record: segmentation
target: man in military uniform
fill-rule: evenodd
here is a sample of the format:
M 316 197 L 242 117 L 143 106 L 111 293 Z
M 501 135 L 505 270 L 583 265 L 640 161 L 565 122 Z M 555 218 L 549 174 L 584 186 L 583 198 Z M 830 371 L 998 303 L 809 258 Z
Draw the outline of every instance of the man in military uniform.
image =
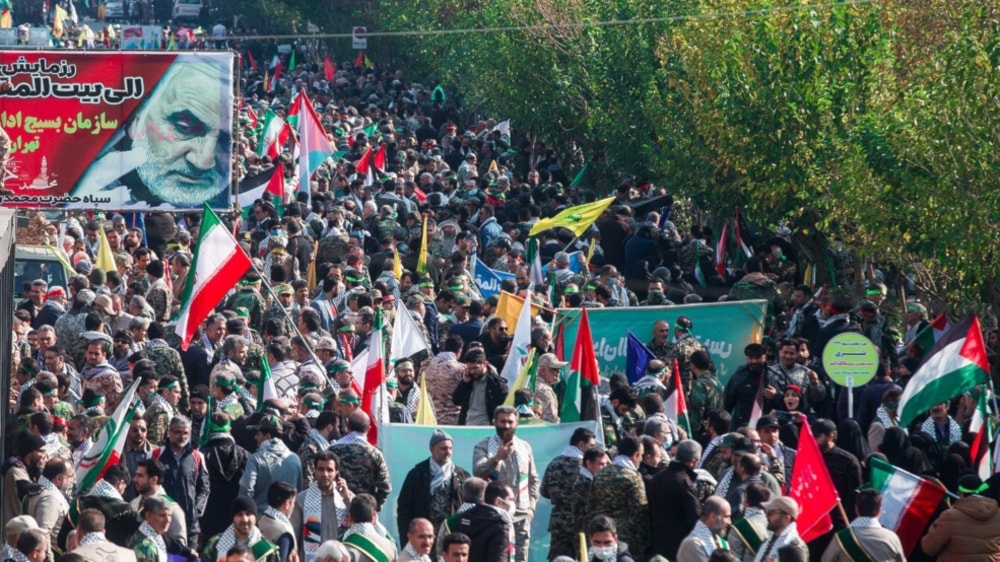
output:
M 158 445 L 163 444 L 170 419 L 178 414 L 177 408 L 180 398 L 180 384 L 176 378 L 170 375 L 166 375 L 159 380 L 156 393 L 145 413 L 144 418 L 148 425 L 147 439 L 152 443 Z
M 666 399 L 668 393 L 668 389 L 666 385 L 671 379 L 667 364 L 664 360 L 656 359 L 651 359 L 647 364 L 644 376 L 637 381 L 633 386 L 637 396 L 640 398 L 650 394 L 659 394 L 661 398 Z
M 572 490 L 580 473 L 585 452 L 595 445 L 596 441 L 594 433 L 584 428 L 577 428 L 572 435 L 569 444 L 560 455 L 549 464 L 543 476 L 539 495 L 550 500 L 553 505 L 548 528 L 551 538 L 549 554 L 550 561 L 559 555 L 573 556 L 578 550 L 577 530 L 572 525 L 572 506 L 570 502 Z
M 127 541 L 126 547 L 134 551 L 138 562 L 160 562 L 167 559 L 167 547 L 163 536 L 171 525 L 172 517 L 170 506 L 166 498 L 152 497 L 146 500 L 143 510 L 143 522 Z
M 585 452 L 582 459 L 582 465 L 573 484 L 566 501 L 569 507 L 569 513 L 568 520 L 561 524 L 564 529 L 573 532 L 575 536 L 586 528 L 587 502 L 592 489 L 594 476 L 610 464 L 610 460 L 605 449 L 599 446 L 593 446 Z
M 263 313 L 261 324 L 262 326 L 272 320 L 278 323 L 280 334 L 289 335 L 295 332 L 291 318 L 293 298 L 295 292 L 290 284 L 285 283 L 279 285 L 274 289 L 278 299 Z
M 665 320 L 658 320 L 653 325 L 652 331 L 653 333 L 653 339 L 647 344 L 647 348 L 660 360 L 666 361 L 672 348 L 670 341 L 670 330 L 669 323 Z
M 266 304 L 264 299 L 260 293 L 260 284 L 261 280 L 255 269 L 249 269 L 245 275 L 239 291 L 231 296 L 226 302 L 224 307 L 230 310 L 234 310 L 238 307 L 245 307 L 249 313 L 249 325 L 257 331 L 261 330 L 263 314 L 266 308 Z
M 635 437 L 629 436 L 618 442 L 618 454 L 611 464 L 595 475 L 587 503 L 585 521 L 589 521 L 598 515 L 607 515 L 619 523 L 619 539 L 628 544 L 631 551 L 644 553 L 649 543 L 649 508 L 643 480 L 637 469 L 643 455 L 642 441 Z
M 147 333 L 149 338 L 149 343 L 139 354 L 140 358 L 152 360 L 156 365 L 156 371 L 159 376 L 169 375 L 174 377 L 179 384 L 180 396 L 179 407 L 186 410 L 189 397 L 188 384 L 183 365 L 182 359 L 178 351 L 169 346 L 165 339 L 166 331 L 162 324 L 154 322 L 149 325 Z
M 747 260 L 744 266 L 746 275 L 734 284 L 729 293 L 730 300 L 746 300 L 761 299 L 767 301 L 767 313 L 765 325 L 766 332 L 770 332 L 776 324 L 777 317 L 785 310 L 784 299 L 779 290 L 775 281 L 764 274 L 762 261 L 759 257 L 753 256 Z
M 616 388 L 607 399 L 602 401 L 601 408 L 602 422 L 605 433 L 605 445 L 609 447 L 614 446 L 618 441 L 631 433 L 632 428 L 645 418 L 637 405 L 637 399 L 633 390 L 627 387 Z
M 723 400 L 724 388 L 712 371 L 712 363 L 708 353 L 703 350 L 697 350 L 690 355 L 689 360 L 693 383 L 688 400 L 688 420 L 693 434 L 692 438 L 697 439 L 704 430 L 703 425 L 708 418 L 709 410 L 723 408 Z
M 238 383 L 235 377 L 230 373 L 226 372 L 216 375 L 215 380 L 212 386 L 212 393 L 215 400 L 213 406 L 215 411 L 222 411 L 229 415 L 231 419 L 239 419 L 244 415 L 245 411 L 239 399 Z
M 691 371 L 690 356 L 697 351 L 708 352 L 704 345 L 697 341 L 692 334 L 693 326 L 692 320 L 686 316 L 680 316 L 676 318 L 674 330 L 675 341 L 667 353 L 665 360 L 668 368 L 672 368 L 674 359 L 678 364 L 685 393 L 689 393 L 691 389 Z
M 358 410 L 348 416 L 347 427 L 349 433 L 337 441 L 330 449 L 340 460 L 340 472 L 351 491 L 357 494 L 371 494 L 377 502 L 380 510 L 392 488 L 386 461 L 381 451 L 367 442 L 367 436 L 370 426 L 370 419 L 365 412 Z

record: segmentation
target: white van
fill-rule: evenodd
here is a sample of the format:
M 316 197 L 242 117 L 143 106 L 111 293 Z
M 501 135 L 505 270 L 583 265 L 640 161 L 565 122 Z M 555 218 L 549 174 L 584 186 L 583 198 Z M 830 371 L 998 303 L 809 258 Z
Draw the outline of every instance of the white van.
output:
M 50 287 L 56 286 L 67 287 L 68 278 L 76 273 L 68 271 L 50 250 L 44 246 L 28 245 L 15 245 L 15 262 L 14 299 L 17 304 L 25 299 L 22 290 L 23 284 L 38 279 L 44 279 Z
M 204 4 L 202 0 L 174 0 L 172 12 L 172 21 L 198 21 Z

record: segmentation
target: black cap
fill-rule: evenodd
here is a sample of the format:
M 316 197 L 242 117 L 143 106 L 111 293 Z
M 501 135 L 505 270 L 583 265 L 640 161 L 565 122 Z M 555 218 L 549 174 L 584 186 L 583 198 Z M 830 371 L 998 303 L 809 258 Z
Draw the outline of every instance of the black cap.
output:
M 780 424 L 776 416 L 766 415 L 759 418 L 756 424 L 756 429 L 759 430 L 766 428 L 780 428 Z
M 19 446 L 20 452 L 19 456 L 23 457 L 33 452 L 45 448 L 45 441 L 39 436 L 33 433 L 28 433 L 22 437 Z
M 236 497 L 231 504 L 231 518 L 242 512 L 249 512 L 256 516 L 258 512 L 257 506 L 254 500 L 246 496 L 241 495 Z
M 747 437 L 743 436 L 739 438 L 733 440 L 732 449 L 733 453 L 755 453 L 755 448 L 753 442 Z
M 745 356 L 752 357 L 758 357 L 766 355 L 766 348 L 762 344 L 756 343 L 751 343 L 745 347 L 744 352 Z
M 202 400 L 207 402 L 211 394 L 207 386 L 205 385 L 197 385 L 191 390 L 190 397 L 193 398 L 199 398 Z
M 814 436 L 823 435 L 829 435 L 837 432 L 837 427 L 835 423 L 828 419 L 822 418 L 816 420 L 810 425 Z

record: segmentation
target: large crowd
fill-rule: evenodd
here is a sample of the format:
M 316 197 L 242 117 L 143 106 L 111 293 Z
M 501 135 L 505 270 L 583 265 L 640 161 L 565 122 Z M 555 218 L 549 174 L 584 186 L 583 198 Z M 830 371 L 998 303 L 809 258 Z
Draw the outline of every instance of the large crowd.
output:
M 917 337 L 930 325 L 926 307 L 916 300 L 898 302 L 879 273 L 859 298 L 806 285 L 789 229 L 759 238 L 746 259 L 717 261 L 712 231 L 663 189 L 626 178 L 611 190 L 615 201 L 582 235 L 557 227 L 537 234 L 540 271 L 533 272 L 528 233 L 539 220 L 607 195 L 574 179 L 586 160 L 579 150 L 521 138 L 493 120 L 470 119 L 453 97 L 395 71 L 342 67 L 329 76 L 322 62 L 303 64 L 268 88 L 253 70 L 244 79 L 235 167 L 244 182 L 283 162 L 288 190 L 283 200 L 262 199 L 226 218 L 255 265 L 206 318 L 185 350 L 171 323 L 183 304 L 201 213 L 146 213 L 140 227 L 134 215 L 109 213 L 66 218 L 61 228 L 36 213 L 31 228 L 52 233 L 76 271 L 64 286 L 50 284 L 43 271 L 26 283 L 12 324 L 15 338 L 2 508 L 5 560 L 274 561 L 526 561 L 533 542 L 531 523 L 541 497 L 551 502 L 549 560 L 643 560 L 699 561 L 846 560 L 1000 560 L 1000 519 L 995 493 L 975 472 L 969 427 L 984 387 L 934 407 L 907 427 L 901 427 L 896 406 L 927 351 Z M 745 363 L 723 383 L 691 317 L 633 327 L 652 355 L 635 381 L 625 373 L 602 372 L 599 424 L 574 431 L 564 451 L 538 474 L 531 442 L 518 436 L 521 425 L 559 424 L 571 359 L 550 327 L 555 308 L 668 306 L 748 299 L 766 300 L 765 338 L 744 348 Z M 428 458 L 411 468 L 402 482 L 389 479 L 392 456 L 371 443 L 373 420 L 364 410 L 352 363 L 369 350 L 372 330 L 382 330 L 388 346 L 397 314 L 410 315 L 427 351 L 389 359 L 392 374 L 385 384 L 391 423 L 409 424 L 431 408 L 439 425 L 426 445 Z M 938 483 L 952 494 L 911 549 L 880 522 L 883 494 L 867 485 L 875 457 Z M 257 123 L 267 110 L 282 117 L 297 92 L 306 91 L 338 153 L 299 187 L 291 143 L 269 158 Z M 498 296 L 483 297 L 472 271 L 475 260 L 509 275 L 500 288 L 539 305 L 530 333 L 538 374 L 527 388 L 512 389 L 502 373 L 515 327 L 496 314 Z M 800 436 L 819 450 L 841 501 L 828 531 L 805 543 L 795 523 L 805 506 L 789 495 Z M 848 397 L 818 361 L 827 342 L 845 332 L 863 333 L 882 356 L 875 377 Z M 135 409 L 120 449 L 93 483 L 74 479 L 118 406 L 137 382 Z M 495 427 L 473 450 L 456 450 L 447 426 Z M 384 145 L 387 163 L 372 182 L 355 170 L 358 160 Z M 118 269 L 108 272 L 95 266 L 105 237 Z M 678 392 L 687 400 L 686 424 L 666 414 Z M 381 511 L 394 488 L 399 488 L 396 514 Z M 259 390 L 268 376 L 278 396 L 263 397 Z M 989 334 L 991 359 L 999 342 Z

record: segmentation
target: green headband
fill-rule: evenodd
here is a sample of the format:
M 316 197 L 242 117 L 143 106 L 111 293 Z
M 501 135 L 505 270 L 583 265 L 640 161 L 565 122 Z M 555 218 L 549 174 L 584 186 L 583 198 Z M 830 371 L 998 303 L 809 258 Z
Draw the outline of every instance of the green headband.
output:
M 235 390 L 238 386 L 238 382 L 234 379 L 230 379 L 232 380 L 217 377 L 215 382 L 216 386 L 221 388 L 231 390 Z
M 303 404 L 310 409 L 314 410 L 318 410 L 322 408 L 323 404 L 322 402 L 318 402 L 311 400 L 303 400 Z
M 346 324 L 342 326 L 336 331 L 341 332 L 354 332 L 355 328 L 353 324 Z
M 350 276 L 345 276 L 345 279 L 349 282 L 356 283 L 360 283 L 361 279 Z
M 984 482 L 978 488 L 974 489 L 968 488 L 961 486 L 958 487 L 958 491 L 962 493 L 969 494 L 979 494 L 989 489 L 989 484 Z
M 418 287 L 429 287 L 433 288 L 435 286 L 434 285 L 433 281 L 423 281 L 419 283 L 418 282 Z
M 334 373 L 342 371 L 350 370 L 350 364 L 346 363 L 336 363 L 332 365 L 327 369 L 328 373 Z
M 177 389 L 181 388 L 179 382 L 175 380 L 168 383 L 160 382 L 158 386 L 158 390 Z
M 210 433 L 230 432 L 231 428 L 231 423 L 227 422 L 225 425 L 221 426 L 217 425 L 209 419 L 209 426 L 208 426 Z
M 105 396 L 101 395 L 95 396 L 95 398 L 88 402 L 83 402 L 84 407 L 94 407 L 104 403 L 105 401 Z
M 22 365 L 18 368 L 21 370 L 32 377 L 37 375 L 39 371 L 30 367 L 26 365 Z
M 398 381 L 394 380 L 390 380 L 386 382 L 387 387 L 390 388 L 398 388 Z
M 879 289 L 869 289 L 867 290 L 866 291 L 866 295 L 881 295 L 883 294 L 881 290 Z
M 452 285 L 454 286 L 449 286 L 449 289 L 456 291 L 460 291 L 463 289 L 463 285 Z
M 413 366 L 413 361 L 409 359 L 401 359 L 396 362 L 394 366 L 397 370 L 404 367 L 409 366 L 412 370 Z
M 338 398 L 338 402 L 345 404 L 360 404 L 360 398 L 353 396 L 342 396 Z
M 564 294 L 568 295 L 573 294 L 578 294 L 580 290 L 576 287 L 568 287 L 564 290 Z

